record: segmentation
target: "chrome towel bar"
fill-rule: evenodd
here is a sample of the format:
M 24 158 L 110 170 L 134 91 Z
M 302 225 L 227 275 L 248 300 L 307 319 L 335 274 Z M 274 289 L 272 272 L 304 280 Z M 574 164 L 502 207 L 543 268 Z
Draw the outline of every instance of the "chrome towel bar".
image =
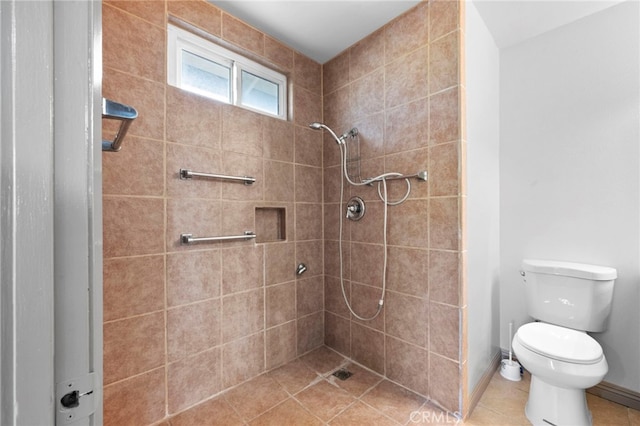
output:
M 427 181 L 428 175 L 427 171 L 423 170 L 411 175 L 406 175 L 392 176 L 384 177 L 384 179 L 388 181 L 391 180 L 407 179 L 414 178 L 420 181 Z M 374 182 L 381 180 L 382 179 L 376 179 L 370 178 L 368 179 L 364 179 L 363 182 L 371 186 Z
M 225 236 L 207 237 L 195 237 L 191 234 L 180 234 L 180 240 L 182 245 L 187 245 L 195 243 L 225 241 L 242 239 L 243 240 L 255 239 L 258 236 L 252 231 L 245 231 L 244 235 Z
M 244 182 L 245 185 L 249 185 L 253 184 L 257 180 L 253 177 L 247 176 L 232 176 L 219 174 L 215 174 L 196 172 L 186 169 L 180 169 L 179 173 L 180 175 L 180 179 L 190 179 L 193 177 L 200 177 L 217 179 L 226 180 L 231 180 Z
M 103 140 L 102 143 L 102 151 L 107 151 L 116 152 L 120 150 L 122 142 L 132 121 L 137 118 L 138 114 L 134 107 L 115 102 L 105 98 L 103 98 L 102 107 L 102 118 L 117 120 L 121 121 L 120 126 L 115 136 L 113 141 Z

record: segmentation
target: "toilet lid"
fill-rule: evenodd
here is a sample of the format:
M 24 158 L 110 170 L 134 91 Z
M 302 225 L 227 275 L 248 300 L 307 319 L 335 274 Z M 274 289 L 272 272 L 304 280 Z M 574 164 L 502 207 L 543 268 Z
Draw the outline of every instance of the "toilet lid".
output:
M 550 358 L 571 363 L 586 364 L 592 364 L 598 362 L 603 358 L 603 354 L 601 346 L 591 337 L 585 333 L 574 330 L 545 323 L 536 322 L 526 324 L 520 327 L 516 334 L 516 338 L 523 346 L 532 351 Z

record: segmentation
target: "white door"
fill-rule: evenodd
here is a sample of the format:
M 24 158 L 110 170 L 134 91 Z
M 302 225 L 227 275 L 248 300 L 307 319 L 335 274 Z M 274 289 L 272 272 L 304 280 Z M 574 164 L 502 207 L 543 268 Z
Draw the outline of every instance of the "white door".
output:
M 0 386 L 0 425 L 101 424 L 102 323 L 100 102 L 101 80 L 101 3 L 89 1 L 28 1 L 0 0 Z M 79 398 L 77 406 L 65 409 L 60 402 L 62 396 L 76 390 Z

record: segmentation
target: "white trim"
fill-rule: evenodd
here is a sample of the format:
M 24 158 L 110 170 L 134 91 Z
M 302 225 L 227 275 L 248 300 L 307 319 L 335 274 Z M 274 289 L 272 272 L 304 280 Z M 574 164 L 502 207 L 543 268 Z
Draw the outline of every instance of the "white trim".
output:
M 287 116 L 287 79 L 285 75 L 271 69 L 243 56 L 180 28 L 169 24 L 167 30 L 167 81 L 170 85 L 246 109 L 270 116 L 286 120 Z M 230 95 L 231 99 L 227 101 L 195 88 L 187 88 L 183 86 L 181 76 L 183 51 L 189 52 L 230 68 L 231 72 L 231 86 Z M 242 104 L 241 83 L 241 74 L 243 70 L 275 84 L 278 86 L 278 113 L 274 114 Z

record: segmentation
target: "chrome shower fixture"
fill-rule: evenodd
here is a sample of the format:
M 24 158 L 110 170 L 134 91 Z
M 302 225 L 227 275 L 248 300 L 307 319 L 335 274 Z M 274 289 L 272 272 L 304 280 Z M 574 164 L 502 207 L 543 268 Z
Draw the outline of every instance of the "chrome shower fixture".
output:
M 338 145 L 344 145 L 346 137 L 356 137 L 358 134 L 358 128 L 353 128 L 339 137 L 336 134 L 333 130 L 326 125 L 318 122 L 314 122 L 310 124 L 309 123 L 309 127 L 315 130 L 323 129 L 328 131 L 336 141 Z

